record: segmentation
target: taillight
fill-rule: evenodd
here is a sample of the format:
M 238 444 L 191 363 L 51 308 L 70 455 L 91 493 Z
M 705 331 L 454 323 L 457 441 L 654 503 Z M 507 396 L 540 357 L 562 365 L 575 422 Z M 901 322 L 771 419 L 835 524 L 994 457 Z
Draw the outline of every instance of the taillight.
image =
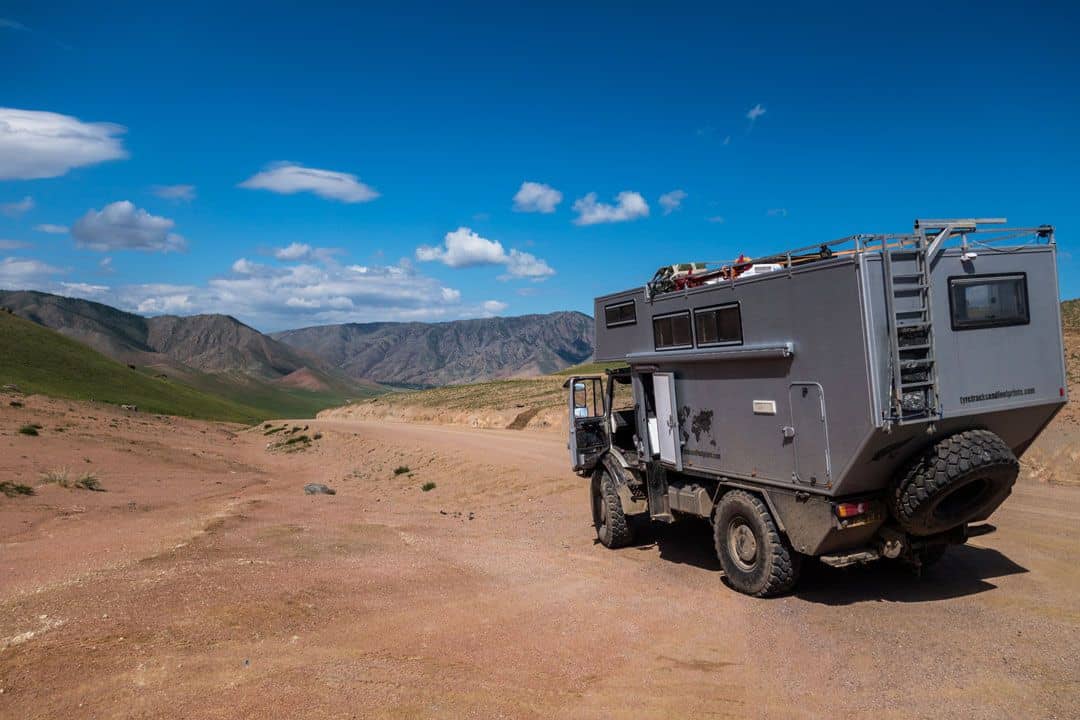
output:
M 840 503 L 835 506 L 836 513 L 839 518 L 844 519 L 855 517 L 865 514 L 869 509 L 869 504 L 865 502 L 857 503 Z

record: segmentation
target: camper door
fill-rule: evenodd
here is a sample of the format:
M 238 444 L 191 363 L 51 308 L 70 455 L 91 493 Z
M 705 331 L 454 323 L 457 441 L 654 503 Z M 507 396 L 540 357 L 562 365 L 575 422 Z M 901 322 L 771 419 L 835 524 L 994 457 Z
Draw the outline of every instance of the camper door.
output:
M 674 373 L 653 373 L 652 377 L 655 409 L 655 418 L 649 418 L 650 444 L 653 452 L 658 454 L 661 462 L 670 466 L 676 470 L 682 470 L 681 451 L 681 440 L 679 427 Z

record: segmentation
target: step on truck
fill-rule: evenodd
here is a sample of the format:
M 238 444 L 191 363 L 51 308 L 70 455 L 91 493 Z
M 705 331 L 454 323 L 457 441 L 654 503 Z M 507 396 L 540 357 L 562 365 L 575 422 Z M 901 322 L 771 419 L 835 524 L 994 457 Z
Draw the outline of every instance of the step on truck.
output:
M 1001 219 L 917 220 L 912 233 L 859 235 L 762 258 L 663 266 L 646 285 L 595 299 L 596 361 L 626 363 L 602 376 L 574 376 L 567 382 L 570 419 L 569 445 L 572 468 L 590 480 L 592 515 L 599 542 L 612 549 L 630 544 L 641 520 L 666 523 L 693 516 L 711 519 L 715 548 L 729 586 L 748 595 L 769 596 L 793 589 L 807 556 L 838 567 L 884 559 L 902 560 L 920 567 L 937 561 L 949 546 L 995 529 L 985 522 L 1009 495 L 1019 472 L 1018 459 L 1066 402 L 1067 392 L 1053 227 L 1005 228 Z

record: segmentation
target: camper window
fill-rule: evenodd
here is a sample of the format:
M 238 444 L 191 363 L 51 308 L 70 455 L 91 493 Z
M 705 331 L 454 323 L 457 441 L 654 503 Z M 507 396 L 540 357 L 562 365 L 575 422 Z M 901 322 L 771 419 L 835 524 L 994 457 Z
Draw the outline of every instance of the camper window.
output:
M 693 347 L 689 310 L 679 313 L 657 317 L 653 318 L 654 345 L 657 350 Z
M 605 313 L 606 325 L 608 328 L 624 325 L 636 324 L 636 312 L 634 300 L 628 302 L 605 306 Z
M 696 341 L 699 347 L 703 346 L 737 344 L 742 344 L 741 314 L 738 304 L 700 309 L 694 311 Z
M 1022 274 L 953 277 L 949 278 L 950 292 L 950 304 L 953 330 L 958 330 L 1027 324 L 1030 320 L 1029 315 L 1026 276 Z

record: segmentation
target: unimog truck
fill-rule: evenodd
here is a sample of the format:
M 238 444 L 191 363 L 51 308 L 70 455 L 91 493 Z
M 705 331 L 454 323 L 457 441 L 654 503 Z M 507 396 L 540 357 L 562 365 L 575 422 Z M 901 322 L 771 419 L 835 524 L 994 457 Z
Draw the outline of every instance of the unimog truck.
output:
M 948 546 L 994 530 L 986 521 L 1008 496 L 1019 472 L 1018 459 L 1067 401 L 1054 231 L 1050 226 L 1009 229 L 998 219 L 917 220 L 912 233 L 853 236 L 768 257 L 724 263 L 692 263 L 662 267 L 646 285 L 595 299 L 596 360 L 626 363 L 602 376 L 576 376 L 568 380 L 572 469 L 590 479 L 592 514 L 599 542 L 612 549 L 629 544 L 640 521 L 671 523 L 689 515 L 711 519 L 716 551 L 730 587 L 753 596 L 771 596 L 792 589 L 807 556 L 836 567 L 891 558 L 922 566 L 938 561 Z

